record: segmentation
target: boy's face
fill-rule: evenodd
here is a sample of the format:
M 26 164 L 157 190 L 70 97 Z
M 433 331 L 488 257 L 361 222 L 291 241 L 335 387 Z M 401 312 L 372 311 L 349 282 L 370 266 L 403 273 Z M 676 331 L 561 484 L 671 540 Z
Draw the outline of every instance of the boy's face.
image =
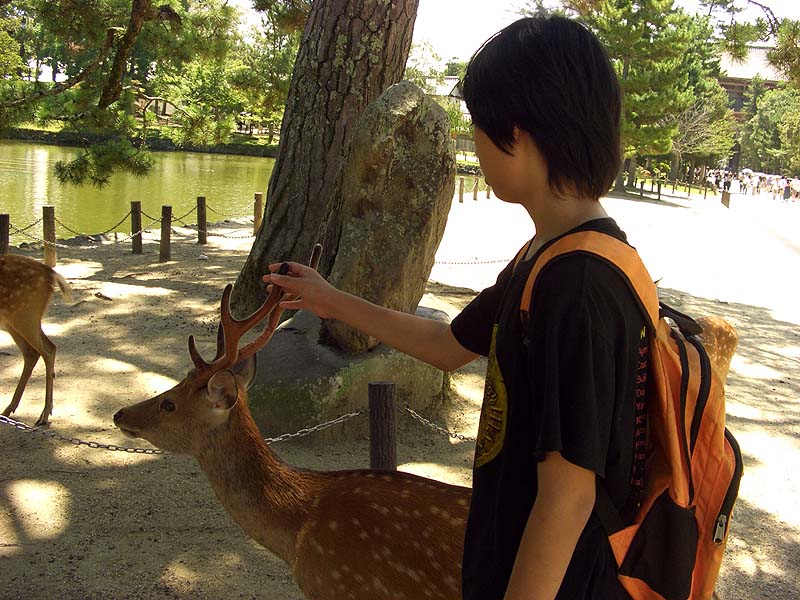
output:
M 523 204 L 530 198 L 543 190 L 538 189 L 543 185 L 548 188 L 547 166 L 546 162 L 533 141 L 526 132 L 515 130 L 515 142 L 511 150 L 512 154 L 507 154 L 497 147 L 485 132 L 476 126 L 474 130 L 475 151 L 485 178 L 497 197 L 507 202 Z

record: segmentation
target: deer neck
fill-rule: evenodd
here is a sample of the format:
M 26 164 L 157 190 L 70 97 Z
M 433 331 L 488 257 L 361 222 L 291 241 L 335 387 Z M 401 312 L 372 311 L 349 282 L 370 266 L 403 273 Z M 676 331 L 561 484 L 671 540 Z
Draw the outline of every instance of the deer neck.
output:
M 281 461 L 262 438 L 256 425 L 246 408 L 235 407 L 226 425 L 209 436 L 208 444 L 197 456 L 198 461 L 210 482 L 218 499 L 246 534 L 287 562 L 293 565 L 297 535 L 305 518 L 313 484 L 311 474 L 293 469 Z

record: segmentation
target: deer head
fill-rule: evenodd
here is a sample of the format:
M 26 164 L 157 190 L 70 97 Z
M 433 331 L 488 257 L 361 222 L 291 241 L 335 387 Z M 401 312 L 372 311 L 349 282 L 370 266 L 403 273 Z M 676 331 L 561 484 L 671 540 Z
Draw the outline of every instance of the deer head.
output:
M 230 295 L 233 287 L 229 284 L 224 289 L 221 302 L 221 315 L 217 338 L 217 354 L 209 363 L 204 360 L 197 349 L 193 335 L 188 339 L 189 353 L 195 366 L 175 387 L 152 398 L 120 410 L 114 416 L 114 423 L 126 436 L 143 438 L 159 448 L 173 452 L 197 456 L 215 439 L 215 433 L 226 428 L 238 411 L 246 410 L 245 393 L 255 378 L 256 368 L 255 354 L 271 340 L 284 310 L 279 306 L 285 295 L 279 287 L 273 286 L 271 292 L 262 306 L 245 319 L 239 320 L 232 316 L 230 308 Z M 263 321 L 267 322 L 258 337 L 239 349 L 240 338 Z M 317 267 L 322 246 L 316 245 L 310 263 L 313 269 Z M 289 266 L 284 264 L 279 272 L 285 275 Z

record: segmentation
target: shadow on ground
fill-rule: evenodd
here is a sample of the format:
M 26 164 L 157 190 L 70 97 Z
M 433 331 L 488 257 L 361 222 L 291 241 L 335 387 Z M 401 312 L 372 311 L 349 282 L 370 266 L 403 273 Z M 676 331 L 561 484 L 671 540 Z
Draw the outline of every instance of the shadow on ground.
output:
M 76 446 L 0 425 L 0 451 L 5 460 L 0 482 L 0 570 L 4 575 L 0 598 L 128 599 L 203 599 L 258 598 L 298 600 L 302 597 L 292 581 L 288 567 L 243 535 L 217 502 L 194 460 L 174 455 L 144 456 Z M 58 330 L 51 335 L 59 345 L 56 407 L 51 430 L 63 435 L 123 445 L 129 443 L 111 426 L 111 415 L 120 407 L 162 391 L 182 377 L 189 365 L 186 340 L 189 333 L 199 337 L 201 351 L 212 348 L 221 288 L 233 280 L 242 251 L 210 250 L 208 262 L 198 260 L 198 247 L 177 245 L 172 263 L 157 263 L 157 254 L 93 261 L 92 272 L 74 280 L 75 304 L 54 300 L 47 322 Z M 790 599 L 800 597 L 800 529 L 793 506 L 800 490 L 780 469 L 797 463 L 800 383 L 800 326 L 774 320 L 769 310 L 690 296 L 678 290 L 664 290 L 664 299 L 690 315 L 717 314 L 729 319 L 740 332 L 740 345 L 728 382 L 730 426 L 741 442 L 747 468 L 719 586 L 722 600 Z M 405 416 L 399 419 L 399 463 L 454 483 L 469 484 L 473 443 L 451 439 Z M 331 445 L 309 438 L 273 446 L 288 463 L 301 467 L 328 470 L 366 467 L 369 442 L 363 437 Z M 443 413 L 424 415 L 458 433 L 475 435 L 485 363 L 476 362 L 454 374 L 451 398 Z M 453 316 L 475 295 L 471 290 L 430 283 L 427 299 Z M 4 404 L 22 367 L 14 345 L 0 346 Z M 32 423 L 41 408 L 43 374 L 38 368 L 22 402 L 19 417 Z M 64 251 L 61 257 L 66 267 L 87 269 L 87 255 Z

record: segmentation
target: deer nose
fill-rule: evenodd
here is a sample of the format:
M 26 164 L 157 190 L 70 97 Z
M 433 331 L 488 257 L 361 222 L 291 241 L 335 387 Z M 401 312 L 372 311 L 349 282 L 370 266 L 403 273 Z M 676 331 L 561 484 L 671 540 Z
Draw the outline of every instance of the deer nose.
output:
M 114 420 L 115 426 L 122 418 L 124 413 L 124 409 L 121 409 L 115 413 L 113 417 L 113 422 Z

